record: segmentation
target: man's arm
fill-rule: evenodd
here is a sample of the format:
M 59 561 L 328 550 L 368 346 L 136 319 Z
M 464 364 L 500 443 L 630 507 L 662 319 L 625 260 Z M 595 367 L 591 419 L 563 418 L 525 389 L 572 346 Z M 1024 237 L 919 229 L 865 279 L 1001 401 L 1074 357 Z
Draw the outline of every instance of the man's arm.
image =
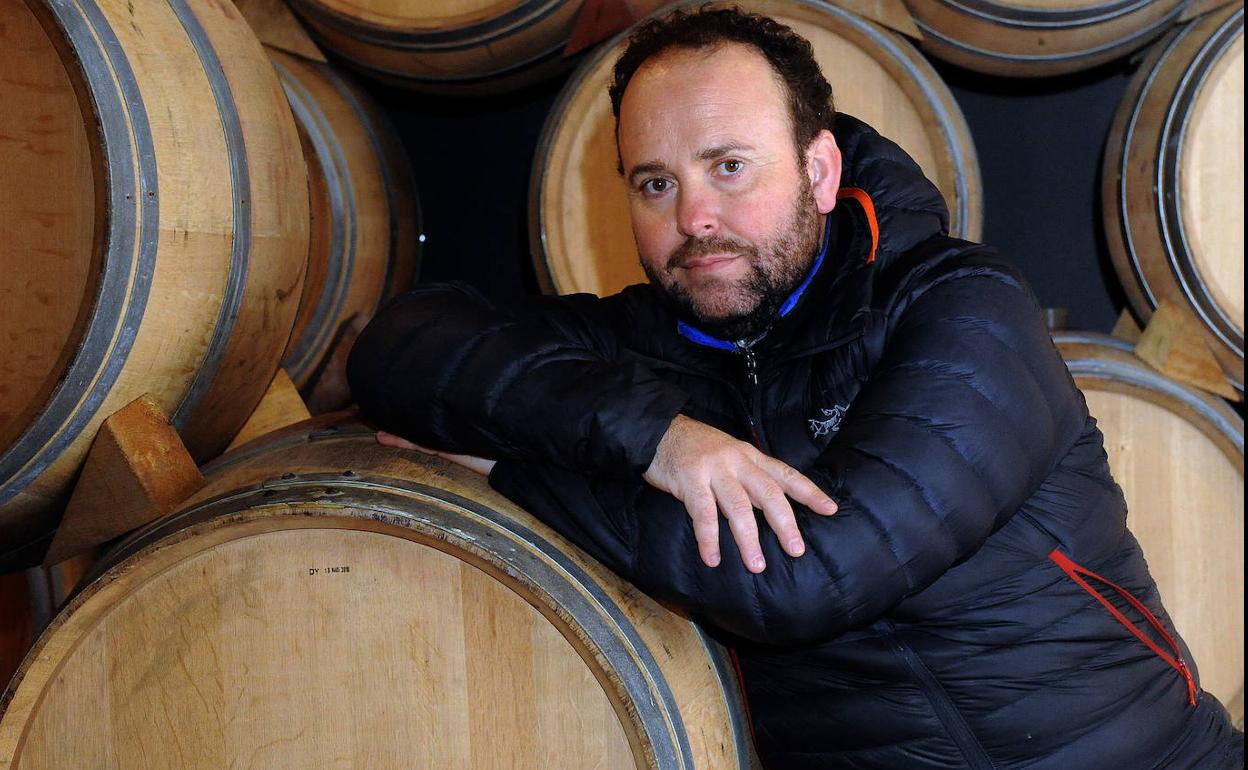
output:
M 354 395 L 364 414 L 384 429 L 431 448 L 492 458 L 542 461 L 570 469 L 619 476 L 643 473 L 663 433 L 689 397 L 639 364 L 619 361 L 618 344 L 609 330 L 619 305 L 585 295 L 557 298 L 534 298 L 515 308 L 496 307 L 465 286 L 428 285 L 401 296 L 384 308 L 357 339 L 348 362 L 348 376 Z
M 797 559 L 784 556 L 774 533 L 761 527 L 761 549 L 771 566 L 761 574 L 751 574 L 731 557 L 714 570 L 689 557 L 698 539 L 678 501 L 641 481 L 585 477 L 536 463 L 499 463 L 490 475 L 491 483 L 644 590 L 682 605 L 740 636 L 773 643 L 800 643 L 826 638 L 872 621 L 976 551 L 992 531 L 1017 511 L 1079 436 L 1084 420 L 1083 404 L 1041 321 L 1036 302 L 1014 271 L 983 255 L 917 281 L 898 307 L 886 352 L 847 414 L 839 432 L 807 475 L 838 500 L 842 509 L 836 517 L 818 517 L 799 507 L 796 515 L 807 544 L 807 554 Z M 730 523 L 718 522 L 717 534 L 731 556 Z
M 621 361 L 613 332 L 623 300 L 618 296 L 605 300 L 584 296 L 532 299 L 514 313 L 499 309 L 463 287 L 425 286 L 398 299 L 382 311 L 356 341 L 347 368 L 353 392 L 365 415 L 385 430 L 433 450 L 488 458 L 538 461 L 571 470 L 626 478 L 640 476 L 684 500 L 700 525 L 702 557 L 711 565 L 719 562 L 717 510 L 729 516 L 750 571 L 765 569 L 753 516 L 754 507 L 761 508 L 789 554 L 798 555 L 805 549 L 788 496 L 827 515 L 836 511 L 835 503 L 801 473 L 735 439 L 714 448 L 676 439 L 687 420 L 676 415 L 688 396 L 635 363 Z M 653 461 L 661 439 L 672 454 L 696 459 L 682 479 L 671 475 L 668 464 Z

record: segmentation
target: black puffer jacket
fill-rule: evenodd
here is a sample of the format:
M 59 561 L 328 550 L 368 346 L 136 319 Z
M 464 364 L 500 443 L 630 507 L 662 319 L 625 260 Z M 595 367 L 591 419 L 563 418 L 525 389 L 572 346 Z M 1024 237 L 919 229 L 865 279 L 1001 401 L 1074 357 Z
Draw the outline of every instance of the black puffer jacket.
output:
M 798 303 L 748 355 L 678 325 L 648 286 L 636 286 L 603 300 L 585 296 L 536 299 L 517 309 L 495 308 L 460 289 L 430 287 L 399 298 L 361 336 L 351 360 L 350 379 L 363 410 L 384 427 L 425 444 L 501 459 L 489 481 L 629 580 L 704 617 L 736 650 L 762 756 L 772 770 L 847 768 L 1214 768 L 1242 766 L 1243 744 L 1217 700 L 1199 690 L 1196 669 L 1169 622 L 1125 518 L 1124 498 L 1110 477 L 1101 435 L 1047 335 L 1035 301 L 1016 269 L 986 248 L 948 238 L 940 195 L 903 152 L 859 122 L 842 115 L 836 135 L 847 159 L 844 187 L 870 191 L 844 197 L 830 217 L 828 255 Z M 809 550 L 800 559 L 787 557 L 765 524 L 760 525 L 768 568 L 758 576 L 743 569 L 726 526 L 721 534 L 724 562 L 715 570 L 702 565 L 684 506 L 640 479 L 672 417 L 680 411 L 750 441 L 808 475 L 839 501 L 840 513 L 828 519 L 797 510 Z M 757 368 L 757 386 L 746 377 L 747 362 Z

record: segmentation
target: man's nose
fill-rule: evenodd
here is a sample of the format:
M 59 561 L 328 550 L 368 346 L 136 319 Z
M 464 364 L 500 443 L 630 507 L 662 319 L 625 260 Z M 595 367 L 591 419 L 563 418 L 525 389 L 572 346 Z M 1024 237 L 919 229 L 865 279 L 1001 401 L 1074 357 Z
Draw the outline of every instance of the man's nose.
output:
M 683 236 L 695 238 L 704 238 L 717 234 L 719 229 L 719 204 L 714 192 L 701 186 L 686 185 L 678 188 L 677 199 L 677 226 Z

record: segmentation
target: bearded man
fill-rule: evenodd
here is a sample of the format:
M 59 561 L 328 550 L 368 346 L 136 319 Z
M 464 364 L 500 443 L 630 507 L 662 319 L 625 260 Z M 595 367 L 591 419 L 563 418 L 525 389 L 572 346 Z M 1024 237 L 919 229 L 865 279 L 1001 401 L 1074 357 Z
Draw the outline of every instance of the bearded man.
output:
M 761 757 L 772 770 L 844 768 L 1242 768 L 1243 740 L 1216 699 L 1200 690 L 1196 669 L 1162 607 L 1138 545 L 1125 526 L 1125 502 L 1109 473 L 1101 436 L 1044 328 L 1038 306 L 1016 268 L 985 247 L 950 239 L 941 196 L 903 152 L 859 121 L 833 112 L 831 93 L 806 41 L 772 20 L 727 8 L 675 13 L 640 26 L 617 64 L 611 94 L 633 230 L 649 282 L 608 297 L 536 298 L 515 307 L 495 307 L 462 287 L 423 287 L 397 300 L 359 337 L 349 365 L 353 388 L 364 413 L 388 431 L 489 473 L 490 483 L 640 588 L 694 612 L 735 650 Z

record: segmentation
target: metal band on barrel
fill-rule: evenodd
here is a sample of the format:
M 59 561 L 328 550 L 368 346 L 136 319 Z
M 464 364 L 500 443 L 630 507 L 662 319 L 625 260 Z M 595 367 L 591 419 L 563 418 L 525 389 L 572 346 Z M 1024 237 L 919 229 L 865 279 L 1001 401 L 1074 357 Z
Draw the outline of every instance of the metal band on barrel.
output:
M 343 304 L 350 287 L 358 238 L 354 188 L 349 167 L 332 126 L 313 98 L 294 75 L 280 62 L 272 60 L 292 109 L 313 147 L 326 180 L 330 206 L 330 233 L 329 263 L 324 285 L 316 303 L 312 317 L 303 334 L 282 364 L 296 382 L 302 381 L 318 363 L 316 353 L 327 350 L 330 339 L 339 326 Z
M 92 3 L 51 0 L 47 5 L 82 65 L 82 74 L 94 102 L 107 172 L 107 218 L 99 288 L 82 343 L 46 408 L 27 431 L 0 457 L 0 504 L 14 498 L 52 464 L 69 445 L 76 440 L 108 396 L 127 359 L 144 316 L 155 268 L 159 213 L 156 156 L 150 126 L 138 82 L 124 50 L 99 7 Z
M 247 153 L 236 103 L 216 52 L 199 22 L 184 0 L 168 0 L 170 6 L 181 23 L 197 55 L 213 96 L 222 125 L 231 179 L 233 219 L 233 238 L 228 275 L 215 327 L 206 352 L 187 393 L 172 415 L 172 424 L 179 429 L 184 428 L 217 376 L 232 338 L 245 291 L 252 243 L 250 200 L 250 186 Z

